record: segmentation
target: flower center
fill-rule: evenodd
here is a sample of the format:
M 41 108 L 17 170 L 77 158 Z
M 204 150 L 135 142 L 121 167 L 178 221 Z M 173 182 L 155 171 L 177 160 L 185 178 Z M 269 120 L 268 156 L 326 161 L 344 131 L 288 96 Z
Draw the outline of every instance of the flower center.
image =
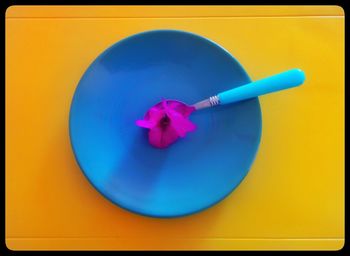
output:
M 159 123 L 160 127 L 164 129 L 165 128 L 169 125 L 171 120 L 170 119 L 167 115 L 165 115 L 160 119 Z

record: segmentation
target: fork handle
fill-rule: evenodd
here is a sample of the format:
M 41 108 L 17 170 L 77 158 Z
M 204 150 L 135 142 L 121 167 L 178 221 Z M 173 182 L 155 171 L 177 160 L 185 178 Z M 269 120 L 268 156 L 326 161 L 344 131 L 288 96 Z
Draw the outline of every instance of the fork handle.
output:
M 275 92 L 287 89 L 301 85 L 305 79 L 305 75 L 303 71 L 299 69 L 293 69 L 265 78 L 256 81 L 222 92 L 217 95 L 218 100 L 218 104 L 223 104 L 221 105 L 232 103 L 243 100 L 252 98 L 269 93 Z M 214 100 L 213 105 L 217 105 L 216 104 L 214 95 Z

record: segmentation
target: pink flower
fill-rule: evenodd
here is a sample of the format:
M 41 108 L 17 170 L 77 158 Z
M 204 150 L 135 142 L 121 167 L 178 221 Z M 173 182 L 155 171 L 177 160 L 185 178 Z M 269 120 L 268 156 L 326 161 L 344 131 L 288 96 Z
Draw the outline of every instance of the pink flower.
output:
M 176 101 L 164 100 L 156 105 L 149 109 L 144 118 L 144 120 L 137 120 L 136 123 L 138 126 L 149 129 L 148 135 L 150 144 L 156 147 L 161 148 L 165 148 L 174 142 L 180 137 L 184 137 L 187 132 L 194 131 L 197 127 L 188 119 L 190 114 L 196 109 Z

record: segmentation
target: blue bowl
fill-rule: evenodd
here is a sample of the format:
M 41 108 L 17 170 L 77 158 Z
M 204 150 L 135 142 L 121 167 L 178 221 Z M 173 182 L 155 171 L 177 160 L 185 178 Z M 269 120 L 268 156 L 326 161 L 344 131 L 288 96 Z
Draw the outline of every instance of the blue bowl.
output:
M 77 86 L 71 105 L 69 122 L 71 142 L 76 159 L 81 169 L 89 181 L 98 191 L 112 202 L 132 212 L 153 217 L 177 217 L 196 213 L 216 204 L 232 192 L 246 176 L 255 158 L 261 138 L 261 112 L 258 98 L 251 99 L 234 104 L 197 111 L 192 114 L 190 119 L 197 125 L 197 130 L 188 134 L 166 149 L 156 149 L 148 143 L 147 130 L 136 126 L 134 121 L 142 118 L 148 109 L 163 98 L 179 100 L 191 104 L 231 88 L 242 85 L 251 81 L 244 69 L 234 57 L 222 47 L 210 40 L 195 34 L 176 30 L 155 30 L 136 34 L 118 42 L 106 50 L 90 65 Z

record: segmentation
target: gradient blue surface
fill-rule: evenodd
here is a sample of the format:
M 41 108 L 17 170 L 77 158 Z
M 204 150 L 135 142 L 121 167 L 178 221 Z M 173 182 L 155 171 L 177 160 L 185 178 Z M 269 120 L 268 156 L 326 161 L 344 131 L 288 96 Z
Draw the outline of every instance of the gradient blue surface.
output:
M 147 130 L 136 126 L 135 120 L 142 119 L 147 109 L 164 98 L 175 99 L 191 104 L 215 94 L 250 82 L 249 78 L 242 66 L 224 49 L 206 38 L 187 32 L 172 30 L 156 30 L 137 34 L 116 43 L 100 55 L 89 67 L 78 84 L 71 105 L 69 126 L 71 142 L 76 159 L 83 172 L 93 186 L 113 203 L 133 212 L 154 217 L 176 217 L 191 214 L 205 209 L 217 203 L 233 191 L 247 174 L 255 158 L 259 146 L 261 134 L 261 114 L 259 100 L 255 98 L 237 103 L 199 111 L 192 114 L 190 119 L 198 126 L 197 130 L 188 134 L 167 149 L 156 149 L 148 143 Z

